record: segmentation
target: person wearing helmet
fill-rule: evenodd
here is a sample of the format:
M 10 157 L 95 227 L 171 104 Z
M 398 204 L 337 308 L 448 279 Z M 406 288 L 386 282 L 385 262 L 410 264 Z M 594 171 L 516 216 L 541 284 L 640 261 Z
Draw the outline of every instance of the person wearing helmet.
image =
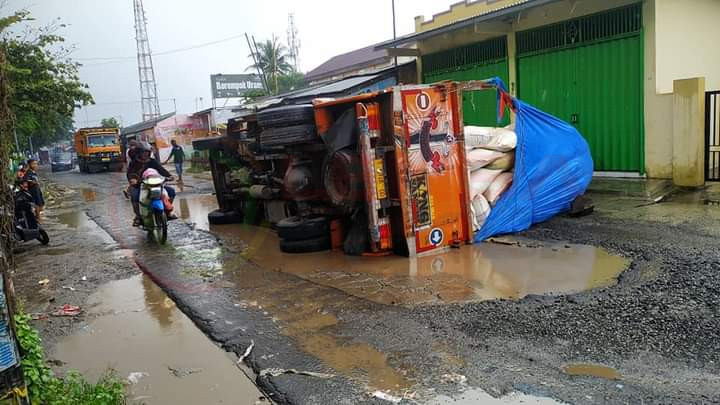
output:
M 157 160 L 152 158 L 152 150 L 149 144 L 142 142 L 135 147 L 134 160 L 128 164 L 127 178 L 130 185 L 129 192 L 135 216 L 132 226 L 139 226 L 141 223 L 141 218 L 139 206 L 140 188 L 140 183 L 142 179 L 142 174 L 149 169 L 154 169 L 158 174 L 172 180 L 173 177 Z M 166 185 L 165 188 L 172 203 L 176 194 L 175 189 Z M 167 219 L 174 219 L 178 218 L 174 214 L 170 213 Z

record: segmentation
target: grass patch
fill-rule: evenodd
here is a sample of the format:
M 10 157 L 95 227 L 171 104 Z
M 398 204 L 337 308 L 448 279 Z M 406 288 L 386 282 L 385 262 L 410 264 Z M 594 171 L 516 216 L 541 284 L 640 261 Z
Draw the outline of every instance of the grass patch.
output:
M 86 380 L 77 372 L 71 372 L 63 378 L 56 377 L 46 362 L 44 350 L 38 333 L 30 323 L 30 317 L 20 310 L 15 316 L 16 331 L 22 354 L 21 362 L 32 403 L 52 405 L 71 404 L 106 405 L 118 405 L 126 403 L 124 383 L 111 372 L 104 375 L 95 383 L 91 383 Z

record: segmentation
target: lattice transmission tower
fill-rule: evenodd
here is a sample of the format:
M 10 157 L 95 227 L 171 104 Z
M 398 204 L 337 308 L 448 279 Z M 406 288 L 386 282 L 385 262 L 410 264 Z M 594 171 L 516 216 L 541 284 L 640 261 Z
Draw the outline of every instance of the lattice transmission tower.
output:
M 294 17 L 294 13 L 289 13 L 288 16 L 287 41 L 288 53 L 295 71 L 299 71 L 299 56 L 300 42 L 297 28 L 295 24 Z
M 147 21 L 143 7 L 142 0 L 133 0 L 134 4 L 135 29 L 136 33 L 138 67 L 143 121 L 151 120 L 160 116 L 160 110 L 151 52 L 147 32 Z

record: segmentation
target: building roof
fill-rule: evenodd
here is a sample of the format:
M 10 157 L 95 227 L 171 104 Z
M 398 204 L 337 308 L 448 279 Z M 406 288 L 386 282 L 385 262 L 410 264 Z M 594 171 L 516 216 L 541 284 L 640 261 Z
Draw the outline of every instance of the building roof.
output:
M 373 45 L 335 56 L 331 58 L 306 74 L 306 80 L 311 80 L 328 76 L 350 70 L 353 68 L 380 63 L 386 60 L 389 60 L 389 56 L 386 50 L 382 49 L 376 49 L 376 45 Z
M 121 133 L 126 134 L 132 134 L 141 132 L 148 129 L 152 128 L 157 125 L 157 123 L 171 117 L 175 115 L 173 111 L 172 113 L 168 113 L 151 120 L 145 121 L 128 126 L 121 129 Z
M 383 42 L 376 45 L 374 49 L 385 49 L 408 44 L 417 41 L 443 34 L 447 32 L 470 26 L 476 23 L 487 21 L 506 16 L 529 8 L 541 6 L 550 3 L 555 2 L 560 0 L 518 0 L 509 5 L 459 20 L 447 25 L 403 36 L 396 39 Z

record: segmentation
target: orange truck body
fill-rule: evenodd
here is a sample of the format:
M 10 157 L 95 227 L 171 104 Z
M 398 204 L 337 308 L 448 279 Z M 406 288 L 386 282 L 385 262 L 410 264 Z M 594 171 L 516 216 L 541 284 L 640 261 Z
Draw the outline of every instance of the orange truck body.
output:
M 75 146 L 80 172 L 119 171 L 123 169 L 123 158 L 120 146 L 120 132 L 119 128 L 81 128 L 75 133 L 74 138 Z
M 320 136 L 327 132 L 340 111 L 352 104 L 355 108 L 359 131 L 358 148 L 361 155 L 365 205 L 369 227 L 369 255 L 395 253 L 412 257 L 426 253 L 435 252 L 471 242 L 473 235 L 470 219 L 468 177 L 462 119 L 461 93 L 456 83 L 446 82 L 441 84 L 427 85 L 397 86 L 383 91 L 326 101 L 315 101 L 315 121 Z

